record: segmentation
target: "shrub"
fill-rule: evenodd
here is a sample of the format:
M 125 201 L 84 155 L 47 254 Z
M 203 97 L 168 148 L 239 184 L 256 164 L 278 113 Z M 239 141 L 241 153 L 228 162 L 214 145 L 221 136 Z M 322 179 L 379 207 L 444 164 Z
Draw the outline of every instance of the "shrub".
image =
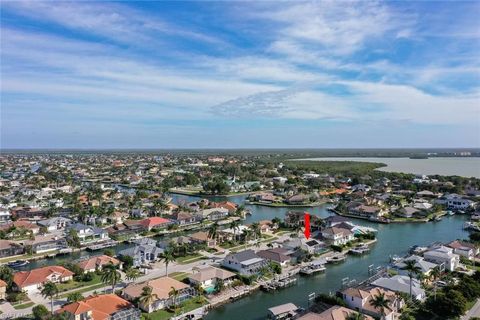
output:
M 50 313 L 47 308 L 43 305 L 35 305 L 37 306 L 33 307 L 32 312 L 35 320 L 41 320 L 46 319 L 49 317 Z
M 334 306 L 332 305 L 337 305 L 346 307 L 346 303 L 340 298 L 339 297 L 327 294 L 321 293 L 316 296 L 315 299 L 316 302 L 322 302 Z

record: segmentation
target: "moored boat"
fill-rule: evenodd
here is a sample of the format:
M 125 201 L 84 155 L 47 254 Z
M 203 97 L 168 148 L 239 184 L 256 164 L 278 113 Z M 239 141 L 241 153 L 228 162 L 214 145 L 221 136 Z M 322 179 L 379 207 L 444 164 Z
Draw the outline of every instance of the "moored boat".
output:
M 326 262 L 329 263 L 339 263 L 345 261 L 346 257 L 346 256 L 342 254 L 337 254 L 339 255 L 336 255 L 329 257 L 326 258 Z
M 8 267 L 13 268 L 17 268 L 25 266 L 29 264 L 29 261 L 23 260 L 16 260 L 18 261 L 11 262 L 7 264 Z

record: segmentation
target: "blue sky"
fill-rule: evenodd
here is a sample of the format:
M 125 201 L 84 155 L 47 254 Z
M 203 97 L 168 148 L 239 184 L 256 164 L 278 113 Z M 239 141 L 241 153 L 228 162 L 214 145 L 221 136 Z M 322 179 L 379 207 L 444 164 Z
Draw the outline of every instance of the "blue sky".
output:
M 355 2 L 339 1 L 243 2 L 227 1 L 119 2 L 93 1 L 57 2 L 1 1 L 1 148 L 215 148 L 430 147 L 480 147 L 480 2 L 435 1 Z

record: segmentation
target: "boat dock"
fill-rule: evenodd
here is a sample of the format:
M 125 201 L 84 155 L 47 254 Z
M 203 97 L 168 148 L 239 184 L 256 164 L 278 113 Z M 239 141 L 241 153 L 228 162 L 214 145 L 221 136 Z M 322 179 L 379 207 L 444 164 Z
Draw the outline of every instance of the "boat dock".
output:
M 286 276 L 286 277 L 278 279 L 272 279 L 272 280 L 261 285 L 261 289 L 268 292 L 287 287 L 293 285 L 297 282 L 297 278 L 296 278 L 292 276 Z
M 99 250 L 115 246 L 118 244 L 118 241 L 112 240 L 101 243 L 92 245 L 86 247 L 86 250 L 91 251 Z

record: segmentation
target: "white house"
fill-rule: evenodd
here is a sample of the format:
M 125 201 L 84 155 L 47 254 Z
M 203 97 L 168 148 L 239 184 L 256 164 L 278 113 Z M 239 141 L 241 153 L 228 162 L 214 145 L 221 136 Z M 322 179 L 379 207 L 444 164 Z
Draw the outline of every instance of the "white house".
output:
M 443 265 L 446 270 L 450 271 L 454 271 L 458 267 L 460 262 L 460 258 L 458 254 L 453 253 L 453 249 L 443 246 L 441 246 L 425 252 L 423 256 L 424 256 L 425 260 L 438 264 Z
M 57 283 L 69 281 L 73 278 L 74 273 L 67 269 L 63 267 L 59 266 L 49 266 L 27 271 L 22 271 L 14 273 L 13 281 L 14 285 L 17 290 L 26 292 L 28 294 L 37 293 L 42 287 L 44 283 L 49 282 Z
M 221 265 L 226 268 L 232 270 L 236 271 L 243 275 L 251 275 L 256 274 L 267 264 L 266 260 L 262 258 L 255 254 L 254 250 L 245 250 L 243 251 L 229 254 L 222 260 Z
M 403 275 L 396 275 L 389 278 L 383 277 L 376 280 L 372 282 L 372 285 L 396 292 L 400 292 L 410 294 L 410 277 Z M 416 279 L 412 279 L 412 296 L 416 299 L 420 301 L 425 300 L 426 296 L 425 290 L 421 288 L 421 283 Z
M 213 292 L 218 281 L 223 281 L 224 285 L 228 285 L 235 279 L 236 275 L 232 272 L 211 266 L 208 266 L 203 268 L 197 269 L 193 274 L 188 277 L 190 283 L 195 285 L 196 284 L 200 285 L 207 293 Z
M 377 287 L 367 288 L 355 288 L 351 287 L 341 292 L 344 300 L 348 307 L 355 310 L 377 318 L 381 317 L 380 311 L 372 305 L 372 300 L 377 296 L 383 293 L 389 301 L 388 306 L 383 309 L 385 314 L 383 319 L 388 320 L 395 320 L 395 314 L 402 306 L 402 300 L 398 298 L 395 292 L 385 289 Z
M 354 234 L 348 229 L 344 228 L 332 227 L 328 227 L 330 228 L 325 228 L 321 233 L 323 238 L 327 239 L 331 244 L 336 245 L 343 245 L 350 241 L 354 240 Z

